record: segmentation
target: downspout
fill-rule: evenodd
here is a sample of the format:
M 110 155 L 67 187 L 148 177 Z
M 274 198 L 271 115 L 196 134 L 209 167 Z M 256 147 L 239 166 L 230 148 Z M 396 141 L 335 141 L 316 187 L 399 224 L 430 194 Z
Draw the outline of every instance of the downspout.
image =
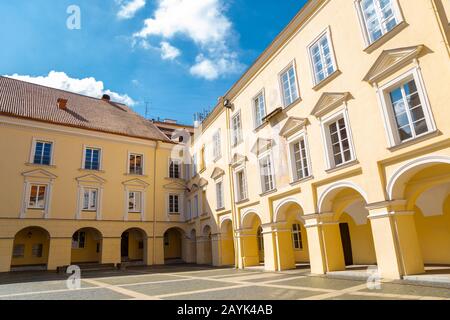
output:
M 237 229 L 237 223 L 236 204 L 234 190 L 234 177 L 231 164 L 229 162 L 228 167 L 229 178 L 230 176 L 229 183 L 229 187 L 231 198 L 232 220 L 233 238 L 235 258 L 235 268 L 238 269 L 239 267 L 239 259 L 240 248 L 238 245 L 241 241 L 236 241 L 235 236 Z M 231 159 L 232 155 L 231 154 L 231 140 L 230 135 L 231 131 L 230 118 L 230 109 L 226 107 L 226 111 L 227 139 L 228 159 Z
M 156 184 L 157 168 L 156 164 L 157 158 L 157 151 L 159 147 L 159 141 L 157 141 L 156 144 L 154 152 L 153 167 L 154 174 L 153 185 L 153 237 L 153 265 L 157 264 L 156 263 Z

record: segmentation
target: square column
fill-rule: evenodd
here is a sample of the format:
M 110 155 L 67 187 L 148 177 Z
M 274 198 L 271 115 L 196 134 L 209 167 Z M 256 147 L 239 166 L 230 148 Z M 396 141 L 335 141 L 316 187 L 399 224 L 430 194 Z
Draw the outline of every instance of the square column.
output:
M 58 267 L 69 266 L 71 265 L 72 238 L 50 238 L 49 248 L 48 265 L 48 270 L 57 270 Z
M 332 221 L 333 213 L 318 214 L 305 216 L 306 223 L 305 226 L 307 232 L 311 269 L 312 274 L 325 274 L 328 272 L 345 270 L 346 267 L 344 257 L 340 232 L 339 223 Z
M 101 255 L 101 264 L 117 264 L 121 263 L 121 238 L 103 238 L 102 240 Z
M 420 274 L 425 272 L 424 265 L 415 225 L 414 212 L 401 211 L 397 202 L 378 206 L 368 207 L 374 241 L 375 249 L 380 273 L 383 278 L 394 279 L 400 279 L 404 275 Z
M 164 265 L 165 263 L 164 241 L 164 237 L 155 237 L 157 238 L 152 238 L 153 244 L 155 248 L 155 251 L 153 263 L 155 265 Z
M 148 266 L 150 266 L 154 264 L 154 244 L 153 239 L 152 237 L 148 237 L 145 239 L 144 246 L 144 264 Z
M 263 233 L 264 247 L 264 262 L 266 271 L 277 271 L 278 269 L 277 241 L 273 227 L 275 225 L 269 224 L 267 225 L 262 225 L 263 230 L 262 235 Z
M 256 235 L 252 233 L 252 230 L 248 230 L 244 229 L 245 230 L 239 230 L 236 232 L 239 246 L 239 268 L 242 269 L 253 266 L 260 266 L 260 260 L 258 247 L 258 243 Z
M 12 239 L 0 239 L 0 272 L 8 272 L 10 271 L 12 255 L 13 252 L 14 238 L 10 238 Z

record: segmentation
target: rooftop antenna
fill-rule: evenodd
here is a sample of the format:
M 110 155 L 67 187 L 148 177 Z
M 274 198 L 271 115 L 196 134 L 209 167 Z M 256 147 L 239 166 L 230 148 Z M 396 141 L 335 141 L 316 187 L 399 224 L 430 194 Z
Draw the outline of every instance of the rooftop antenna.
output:
M 148 119 L 148 115 L 149 107 L 150 102 L 146 101 L 145 102 L 145 118 Z

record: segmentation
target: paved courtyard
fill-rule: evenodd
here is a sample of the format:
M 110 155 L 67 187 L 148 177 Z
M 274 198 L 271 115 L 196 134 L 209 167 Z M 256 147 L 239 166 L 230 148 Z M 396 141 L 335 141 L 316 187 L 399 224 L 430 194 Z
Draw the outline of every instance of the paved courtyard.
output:
M 125 271 L 118 270 L 82 273 L 81 289 L 69 290 L 66 283 L 68 275 L 36 272 L 0 274 L 0 300 L 126 300 L 130 299 L 149 300 L 248 300 L 345 300 L 412 300 L 425 299 L 450 300 L 450 288 L 415 285 L 404 282 L 383 282 L 379 288 L 370 290 L 365 280 L 356 280 L 311 276 L 308 269 L 302 269 L 278 273 L 269 273 L 258 270 L 217 269 L 186 265 L 151 268 L 136 268 Z

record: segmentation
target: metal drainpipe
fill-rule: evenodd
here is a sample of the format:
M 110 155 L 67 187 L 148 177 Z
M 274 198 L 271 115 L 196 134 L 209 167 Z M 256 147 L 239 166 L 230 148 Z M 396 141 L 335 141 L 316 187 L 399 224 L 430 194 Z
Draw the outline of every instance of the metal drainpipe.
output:
M 157 141 L 156 144 L 154 152 L 154 163 L 153 167 L 154 172 L 153 185 L 153 265 L 157 264 L 156 263 L 156 213 L 156 178 L 157 172 L 156 174 L 157 165 L 156 167 L 157 155 L 157 151 L 159 147 L 159 141 Z
M 231 164 L 228 164 L 229 178 L 230 176 L 229 183 L 230 193 L 231 197 L 232 209 L 232 219 L 233 239 L 235 255 L 235 268 L 238 269 L 239 267 L 239 258 L 240 246 L 236 245 L 240 243 L 239 241 L 235 241 L 235 233 L 237 230 L 237 223 L 236 204 L 234 190 L 234 176 L 233 176 Z M 228 159 L 231 159 L 232 155 L 231 154 L 231 141 L 230 135 L 231 131 L 230 120 L 230 109 L 226 108 L 226 112 L 227 134 L 227 139 Z

